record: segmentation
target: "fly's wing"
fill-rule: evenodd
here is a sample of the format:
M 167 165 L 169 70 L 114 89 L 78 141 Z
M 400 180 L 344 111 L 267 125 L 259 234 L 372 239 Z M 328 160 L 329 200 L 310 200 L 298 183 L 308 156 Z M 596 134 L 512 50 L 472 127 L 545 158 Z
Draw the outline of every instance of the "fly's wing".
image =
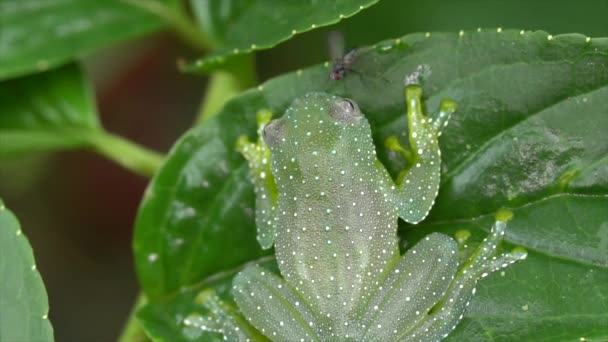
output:
M 341 59 L 344 57 L 345 46 L 345 42 L 344 37 L 342 33 L 338 31 L 333 31 L 328 34 L 328 48 L 330 59 L 333 61 Z
M 362 75 L 369 77 L 378 77 L 386 71 L 386 69 L 381 62 L 382 54 L 378 53 L 377 49 L 371 46 L 358 46 L 356 47 L 348 48 L 343 58 L 344 64 L 346 64 L 351 71 L 355 71 Z
M 343 59 L 345 65 L 350 66 L 354 63 L 356 59 L 361 53 L 365 51 L 365 49 L 356 47 L 348 50 L 344 56 Z

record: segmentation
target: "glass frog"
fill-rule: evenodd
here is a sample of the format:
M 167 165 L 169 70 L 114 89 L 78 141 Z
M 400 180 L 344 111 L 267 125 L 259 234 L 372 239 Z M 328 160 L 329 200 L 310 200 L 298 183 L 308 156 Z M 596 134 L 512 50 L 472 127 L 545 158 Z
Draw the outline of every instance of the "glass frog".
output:
M 242 325 L 250 324 L 272 341 L 440 341 L 454 329 L 473 295 L 478 279 L 527 256 L 522 248 L 495 257 L 497 244 L 502 240 L 510 213 L 504 209 L 498 212 L 491 233 L 474 252 L 460 253 L 458 243 L 446 234 L 432 233 L 401 255 L 398 246 L 397 228 L 398 218 L 414 224 L 425 218 L 433 204 L 439 188 L 441 159 L 438 140 L 441 130 L 457 107 L 454 101 L 446 99 L 441 102 L 438 114 L 432 118 L 422 114 L 422 90 L 417 84 L 405 87 L 409 148 L 402 146 L 396 136 L 388 138 L 385 146 L 400 153 L 409 164 L 394 181 L 376 156 L 370 126 L 354 101 L 322 93 L 311 93 L 293 101 L 282 118 L 271 121 L 269 111 L 258 112 L 259 140 L 253 144 L 243 136 L 236 145 L 249 163 L 256 194 L 256 219 L 259 243 L 265 248 L 275 247 L 277 263 L 282 277 L 259 266 L 249 266 L 237 275 L 233 282 L 233 294 L 239 309 L 248 322 L 231 314 L 212 298 L 207 305 L 215 318 L 204 322 L 207 329 L 222 332 L 227 340 L 260 340 L 246 333 L 252 330 Z M 458 260 L 463 253 L 468 255 L 464 260 Z

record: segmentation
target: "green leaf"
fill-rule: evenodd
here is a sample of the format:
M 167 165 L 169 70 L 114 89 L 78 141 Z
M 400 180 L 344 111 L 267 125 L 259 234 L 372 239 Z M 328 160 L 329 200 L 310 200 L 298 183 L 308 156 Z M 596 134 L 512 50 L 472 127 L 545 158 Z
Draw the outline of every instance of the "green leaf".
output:
M 99 1 L 95 0 L 51 0 L 39 1 L 3 0 L 0 4 L 0 80 L 35 72 L 44 71 L 77 58 L 95 49 L 120 41 L 146 34 L 159 29 L 163 23 L 161 19 L 129 4 L 124 0 Z
M 61 68 L 47 72 L 9 81 L 0 82 L 0 137 L 0 157 L 20 155 L 37 151 L 51 150 L 85 145 L 87 141 L 86 135 L 99 130 L 100 126 L 95 108 L 92 91 L 76 65 L 68 65 Z
M 0 341 L 53 341 L 53 329 L 48 318 L 49 308 L 46 291 L 41 276 L 37 270 L 31 246 L 21 230 L 18 220 L 12 212 L 8 210 L 0 199 Z
M 21 156 L 29 153 L 79 147 L 87 147 L 95 150 L 129 169 L 147 176 L 153 175 L 163 158 L 152 151 L 146 150 L 128 141 L 104 131 L 99 122 L 92 89 L 78 66 L 70 64 L 57 69 L 12 80 L 0 82 L 0 155 L 0 159 L 10 157 Z
M 406 132 L 403 90 L 404 82 L 416 82 L 423 86 L 426 106 L 432 111 L 445 96 L 455 99 L 460 106 L 440 139 L 443 161 L 441 190 L 429 217 L 420 226 L 402 226 L 401 237 L 409 244 L 434 231 L 472 230 L 474 240 L 486 236 L 493 214 L 501 207 L 511 207 L 516 214 L 507 231 L 507 247 L 522 245 L 531 251 L 528 259 L 482 281 L 465 319 L 453 333 L 453 340 L 497 341 L 528 340 L 605 340 L 608 336 L 608 212 L 608 134 L 608 38 L 590 39 L 578 34 L 551 36 L 544 32 L 485 30 L 479 32 L 416 34 L 381 43 L 357 56 L 351 72 L 340 82 L 328 81 L 329 65 L 319 66 L 278 77 L 231 100 L 216 117 L 188 132 L 174 148 L 165 167 L 155 179 L 140 212 L 135 241 L 139 276 L 145 290 L 155 296 L 156 304 L 167 298 L 181 298 L 177 290 L 212 276 L 212 272 L 200 272 L 196 277 L 191 270 L 210 269 L 205 264 L 233 260 L 222 269 L 238 266 L 232 255 L 238 252 L 245 260 L 257 259 L 253 217 L 241 213 L 237 232 L 233 220 L 237 213 L 253 206 L 252 190 L 245 173 L 244 162 L 234 151 L 234 143 L 240 133 L 255 137 L 255 111 L 266 107 L 280 115 L 294 98 L 312 91 L 324 91 L 354 98 L 371 123 L 379 157 L 395 177 L 404 164 L 402 158 L 383 149 L 385 137 Z M 176 321 L 151 314 L 142 318 L 147 326 L 174 332 L 176 340 L 197 340 L 184 335 Z M 238 247 L 199 235 L 197 240 L 187 240 L 196 229 L 241 235 Z M 166 301 L 164 309 L 186 316 L 190 307 L 179 309 Z M 233 215 L 215 214 L 197 209 L 211 206 Z M 217 188 L 215 195 L 203 191 L 205 183 Z M 174 252 L 180 248 L 192 251 L 190 257 Z M 184 215 L 183 202 L 195 208 Z M 184 243 L 177 249 L 172 242 L 181 237 Z M 155 264 L 150 262 L 149 254 L 158 252 Z M 216 198 L 230 198 L 218 206 Z M 220 173 L 221 163 L 228 166 Z M 250 254 L 242 254 L 245 247 Z
M 211 37 L 218 49 L 212 54 L 183 69 L 190 71 L 209 71 L 222 65 L 229 57 L 258 50 L 270 48 L 296 35 L 316 28 L 333 24 L 343 19 L 354 15 L 364 9 L 374 4 L 379 0 L 346 0 L 335 2 L 321 2 L 317 3 L 305 2 L 260 0 L 191 0 L 195 14 L 204 31 Z

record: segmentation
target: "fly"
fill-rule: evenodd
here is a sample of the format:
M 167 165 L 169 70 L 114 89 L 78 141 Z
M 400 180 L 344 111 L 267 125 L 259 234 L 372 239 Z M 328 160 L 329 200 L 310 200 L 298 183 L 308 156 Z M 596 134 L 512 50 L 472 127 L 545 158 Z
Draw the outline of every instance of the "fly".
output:
M 352 72 L 356 73 L 356 71 L 352 69 L 352 64 L 357 60 L 359 49 L 355 48 L 348 50 L 345 54 L 345 48 L 344 37 L 341 32 L 333 31 L 328 34 L 328 44 L 330 57 L 332 61 L 332 67 L 329 76 L 331 80 L 340 80 L 345 77 L 348 72 Z

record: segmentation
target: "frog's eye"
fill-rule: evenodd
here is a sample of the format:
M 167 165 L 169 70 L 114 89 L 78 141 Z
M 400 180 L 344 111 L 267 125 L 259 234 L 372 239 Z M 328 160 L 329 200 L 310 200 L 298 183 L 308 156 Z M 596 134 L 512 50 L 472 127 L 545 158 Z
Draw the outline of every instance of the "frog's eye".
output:
M 281 119 L 276 119 L 271 121 L 264 127 L 263 132 L 263 138 L 265 143 L 269 146 L 275 146 L 279 143 L 284 140 L 285 122 Z
M 362 114 L 357 104 L 353 101 L 349 99 L 339 99 L 334 102 L 329 114 L 333 117 L 339 121 L 345 123 L 352 123 L 357 121 L 362 118 Z

